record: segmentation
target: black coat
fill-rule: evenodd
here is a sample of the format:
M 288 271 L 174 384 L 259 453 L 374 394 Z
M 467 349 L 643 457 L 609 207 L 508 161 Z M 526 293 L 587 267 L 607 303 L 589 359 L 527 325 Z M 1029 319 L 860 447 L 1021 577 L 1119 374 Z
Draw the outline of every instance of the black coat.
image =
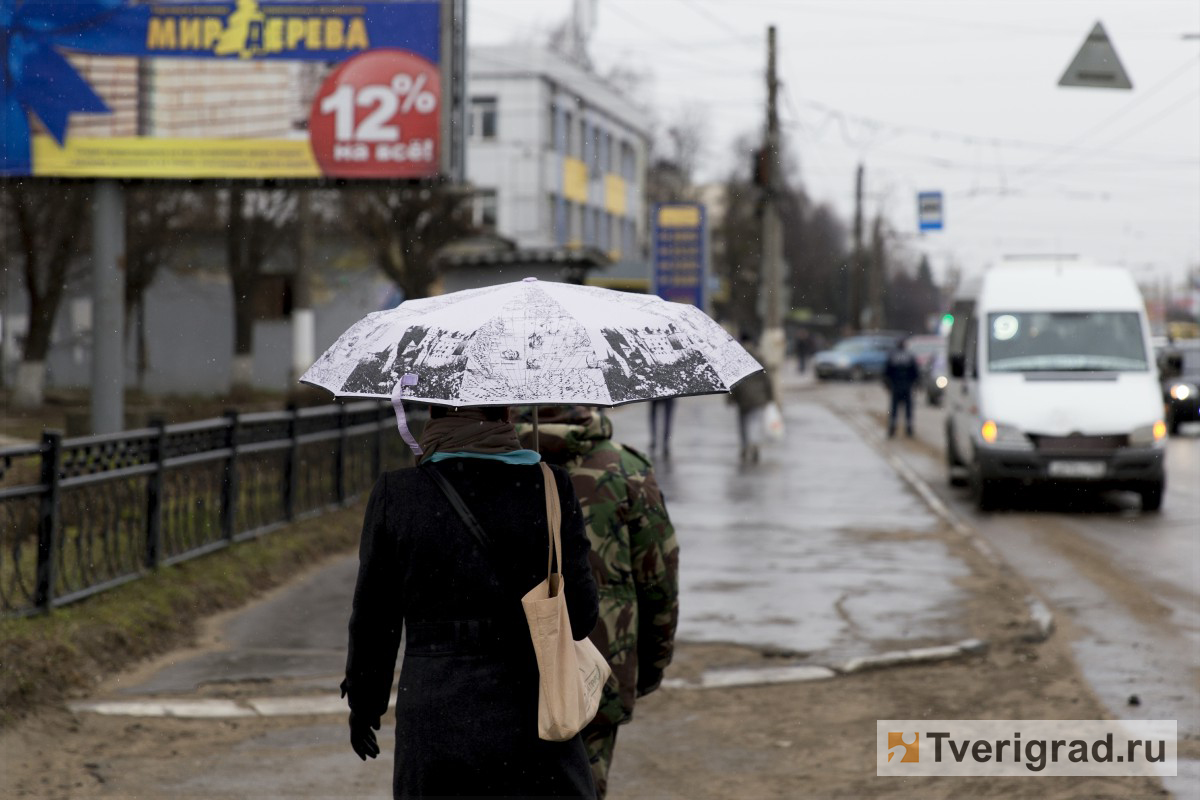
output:
M 491 557 L 483 551 L 437 486 L 420 467 L 387 473 L 378 480 L 367 506 L 360 548 L 360 565 L 349 628 L 349 648 L 345 687 L 354 714 L 372 720 L 386 712 L 403 622 L 405 651 L 397 692 L 397 721 L 393 791 L 396 797 L 440 795 L 594 796 L 588 758 L 580 736 L 563 743 L 543 741 L 537 737 L 538 671 L 520 597 L 545 578 L 548 548 L 542 472 L 537 465 L 510 465 L 490 460 L 455 458 L 434 465 L 458 491 L 493 543 Z M 563 574 L 574 639 L 585 638 L 599 616 L 596 588 L 588 563 L 589 544 L 572 484 L 563 469 L 553 468 L 562 507 Z

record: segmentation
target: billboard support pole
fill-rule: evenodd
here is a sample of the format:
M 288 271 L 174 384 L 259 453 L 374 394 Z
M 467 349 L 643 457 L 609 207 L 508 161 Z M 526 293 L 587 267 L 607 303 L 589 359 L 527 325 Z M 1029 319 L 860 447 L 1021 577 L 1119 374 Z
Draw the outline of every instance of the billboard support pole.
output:
M 315 313 L 313 308 L 310 277 L 313 239 L 311 232 L 310 189 L 306 187 L 297 188 L 297 222 L 298 228 L 295 272 L 293 278 L 291 319 L 292 337 L 292 369 L 290 380 L 294 385 L 315 359 Z
M 92 331 L 91 427 L 93 435 L 117 432 L 124 428 L 124 328 L 125 202 L 123 188 L 118 180 L 98 179 L 94 185 L 93 208 L 92 283 L 93 308 Z

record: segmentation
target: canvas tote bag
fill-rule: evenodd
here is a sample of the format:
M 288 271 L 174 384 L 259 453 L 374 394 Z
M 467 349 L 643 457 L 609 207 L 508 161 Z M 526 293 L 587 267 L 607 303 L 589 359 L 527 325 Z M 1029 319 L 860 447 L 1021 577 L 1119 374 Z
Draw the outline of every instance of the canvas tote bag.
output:
M 529 626 L 540 675 L 538 714 L 538 731 L 540 739 L 564 742 L 579 733 L 596 715 L 604 687 L 612 671 L 604 657 L 587 637 L 580 642 L 573 639 L 565 597 L 561 561 L 561 508 L 555 481 L 550 469 L 544 462 L 540 465 L 544 476 L 550 547 L 546 579 L 527 593 L 521 601 Z

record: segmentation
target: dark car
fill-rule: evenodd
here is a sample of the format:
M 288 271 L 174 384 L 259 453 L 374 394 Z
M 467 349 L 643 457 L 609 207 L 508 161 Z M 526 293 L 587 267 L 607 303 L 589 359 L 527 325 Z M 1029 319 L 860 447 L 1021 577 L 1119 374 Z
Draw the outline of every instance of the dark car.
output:
M 890 351 L 894 347 L 898 337 L 889 333 L 873 333 L 854 336 L 839 341 L 833 348 L 817 353 L 813 360 L 814 372 L 817 378 L 823 380 L 837 378 L 856 380 L 864 380 L 881 377 Z
M 927 385 L 928 377 L 933 364 L 938 354 L 945 351 L 945 338 L 939 335 L 914 335 L 906 339 L 906 348 L 914 357 L 917 363 L 920 375 L 919 385 L 922 389 Z
M 924 388 L 926 393 L 927 401 L 930 406 L 940 406 L 944 398 L 945 391 L 949 382 L 949 371 L 947 355 L 944 349 L 936 354 L 928 370 L 925 381 Z
M 1160 356 L 1160 370 L 1162 377 L 1162 389 L 1166 424 L 1170 434 L 1177 434 L 1182 424 L 1190 422 L 1200 422 L 1200 339 L 1172 343 L 1164 348 Z

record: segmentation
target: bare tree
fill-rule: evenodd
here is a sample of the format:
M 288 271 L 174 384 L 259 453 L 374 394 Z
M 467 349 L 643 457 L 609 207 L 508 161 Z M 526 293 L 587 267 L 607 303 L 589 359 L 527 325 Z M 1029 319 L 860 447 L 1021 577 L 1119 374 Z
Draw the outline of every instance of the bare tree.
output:
M 290 237 L 294 229 L 297 202 L 295 193 L 287 190 L 248 190 L 235 184 L 228 191 L 226 200 L 227 246 L 227 267 L 232 285 L 235 327 L 232 384 L 236 391 L 251 387 L 253 374 L 253 338 L 255 318 L 254 302 L 259 280 L 268 261 Z
M 11 230 L 5 237 L 17 246 L 4 249 L 3 258 L 5 272 L 21 264 L 28 301 L 29 321 L 12 401 L 16 407 L 35 407 L 41 405 L 44 398 L 46 363 L 55 321 L 75 258 L 88 240 L 88 195 L 86 185 L 72 182 L 61 182 L 38 179 L 5 179 L 0 194 L 0 217 Z
M 348 230 L 373 251 L 380 269 L 402 290 L 405 298 L 427 297 L 438 276 L 436 258 L 446 245 L 477 232 L 471 220 L 470 194 L 449 186 L 438 185 L 430 187 L 363 186 L 348 189 L 341 195 Z
M 148 345 L 146 335 L 145 294 L 185 231 L 196 226 L 211 208 L 212 192 L 161 184 L 144 184 L 127 187 L 125 191 L 126 218 L 125 319 L 127 335 L 136 336 L 136 370 L 138 386 L 143 388 L 148 366 Z
M 681 173 L 686 183 L 691 184 L 695 177 L 696 170 L 703 158 L 709 137 L 709 119 L 710 113 L 704 105 L 693 102 L 683 105 L 667 125 L 666 134 L 669 141 L 669 149 L 670 157 Z

